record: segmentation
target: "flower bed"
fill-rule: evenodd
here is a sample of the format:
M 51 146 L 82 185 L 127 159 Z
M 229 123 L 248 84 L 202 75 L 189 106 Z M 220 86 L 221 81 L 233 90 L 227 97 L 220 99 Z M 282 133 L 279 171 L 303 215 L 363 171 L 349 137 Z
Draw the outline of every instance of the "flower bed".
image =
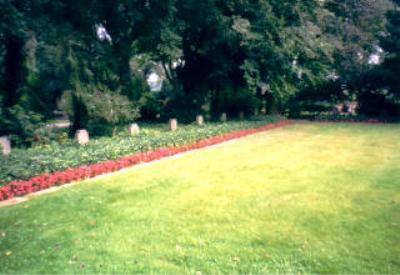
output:
M 179 146 L 162 147 L 144 152 L 138 152 L 131 155 L 121 157 L 114 160 L 109 160 L 87 165 L 83 165 L 76 167 L 50 173 L 44 173 L 26 180 L 13 180 L 0 188 L 0 201 L 10 199 L 16 196 L 20 196 L 46 189 L 53 186 L 57 186 L 72 182 L 89 178 L 115 171 L 140 163 L 154 161 L 169 156 L 195 149 L 202 148 L 263 131 L 291 124 L 292 122 L 288 120 L 283 120 L 269 124 L 259 127 L 236 131 L 207 138 Z
M 125 128 L 117 132 L 115 136 L 111 137 L 102 137 L 92 138 L 89 143 L 82 146 L 71 140 L 65 140 L 61 142 L 53 142 L 47 145 L 36 146 L 28 149 L 18 148 L 13 149 L 10 155 L 6 156 L 0 155 L 0 186 L 4 185 L 15 180 L 26 180 L 38 175 L 63 171 L 69 168 L 77 167 L 116 159 L 139 152 L 144 152 L 163 147 L 176 147 L 195 142 L 200 140 L 234 131 L 260 127 L 268 123 L 279 121 L 282 118 L 274 116 L 265 116 L 245 121 L 232 121 L 225 123 L 209 123 L 200 127 L 196 125 L 181 125 L 177 131 L 170 132 L 166 124 L 143 124 L 139 135 L 130 136 Z

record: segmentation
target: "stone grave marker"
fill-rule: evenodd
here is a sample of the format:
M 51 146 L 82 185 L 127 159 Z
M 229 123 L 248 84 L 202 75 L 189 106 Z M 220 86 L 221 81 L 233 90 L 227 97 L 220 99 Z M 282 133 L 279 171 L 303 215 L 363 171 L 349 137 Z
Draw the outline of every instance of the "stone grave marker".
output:
M 203 126 L 204 124 L 204 117 L 202 115 L 198 115 L 196 118 L 196 124 L 199 126 Z
M 169 122 L 169 129 L 172 131 L 176 131 L 178 127 L 178 124 L 177 119 L 173 118 L 174 119 L 170 119 Z
M 132 123 L 134 124 L 130 124 L 128 127 L 128 129 L 129 135 L 134 136 L 139 134 L 140 133 L 140 129 L 137 123 Z
M 87 130 L 85 129 L 79 129 L 81 130 L 77 130 L 75 134 L 75 139 L 78 143 L 82 145 L 88 143 L 89 141 L 89 134 Z
M 11 143 L 8 137 L 4 136 L 0 137 L 0 148 L 2 152 L 3 155 L 7 155 L 11 153 Z
M 227 115 L 225 112 L 221 114 L 220 121 L 222 122 L 226 122 L 227 120 Z

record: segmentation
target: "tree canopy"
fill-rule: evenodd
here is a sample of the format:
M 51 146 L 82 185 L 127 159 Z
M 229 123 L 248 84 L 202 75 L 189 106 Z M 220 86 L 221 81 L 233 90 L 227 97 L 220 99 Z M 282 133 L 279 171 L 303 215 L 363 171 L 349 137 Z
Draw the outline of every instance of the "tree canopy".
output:
M 385 115 L 395 115 L 399 102 L 400 17 L 398 0 L 284 0 L 128 0 L 115 1 L 93 0 L 0 0 L 0 109 L 1 135 L 31 136 L 40 123 L 52 117 L 54 110 L 63 107 L 73 123 L 70 133 L 95 122 L 113 124 L 130 119 L 167 119 L 173 115 L 185 121 L 192 121 L 196 114 L 202 113 L 215 118 L 223 111 L 234 117 L 241 112 L 252 114 L 255 110 L 272 113 L 298 114 L 308 106 L 323 103 L 329 108 L 343 99 L 360 101 L 360 111 L 372 115 L 381 114 L 386 105 L 373 105 L 369 99 L 379 97 L 394 109 Z M 157 73 L 163 80 L 162 92 L 152 92 L 146 84 L 146 79 L 150 73 Z M 126 110 L 112 119 L 105 118 L 104 112 L 93 112 L 93 105 L 100 110 L 108 110 L 111 105 Z M 96 97 L 103 97 L 104 106 L 98 101 Z

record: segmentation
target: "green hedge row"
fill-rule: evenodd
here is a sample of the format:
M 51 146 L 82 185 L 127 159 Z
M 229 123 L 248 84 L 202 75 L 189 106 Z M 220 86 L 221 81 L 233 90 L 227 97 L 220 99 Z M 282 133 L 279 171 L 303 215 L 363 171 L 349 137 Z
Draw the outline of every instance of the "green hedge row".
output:
M 233 131 L 256 127 L 264 125 L 270 122 L 278 121 L 280 117 L 264 117 L 262 118 L 245 121 L 236 121 L 224 123 L 208 123 L 201 127 L 191 125 L 179 126 L 178 130 L 174 132 L 168 131 L 167 127 L 163 125 L 143 127 L 139 135 L 131 137 L 126 134 L 121 134 L 115 137 L 102 138 L 91 140 L 88 144 L 81 146 L 72 141 L 67 142 L 62 144 L 54 143 L 50 145 L 41 146 L 28 149 L 15 149 L 8 157 L 0 156 L 0 186 L 17 179 L 26 179 L 44 173 L 58 171 L 82 165 L 95 163 L 107 160 L 111 160 L 140 151 L 146 151 L 161 147 L 182 145 L 213 136 Z

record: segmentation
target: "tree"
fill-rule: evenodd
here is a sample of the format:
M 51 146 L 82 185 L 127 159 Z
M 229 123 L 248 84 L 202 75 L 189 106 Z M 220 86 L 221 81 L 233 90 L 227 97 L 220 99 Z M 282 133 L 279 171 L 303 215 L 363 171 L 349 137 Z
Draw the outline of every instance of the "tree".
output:
M 266 98 L 263 89 L 270 87 L 268 102 L 284 101 L 298 90 L 299 82 L 315 81 L 314 73 L 322 72 L 320 63 L 315 61 L 322 53 L 315 37 L 308 37 L 307 40 L 296 34 L 302 27 L 302 34 L 307 34 L 306 30 L 312 19 L 312 8 L 318 1 L 294 1 L 284 4 L 279 1 L 239 1 L 235 0 L 225 1 L 209 0 L 207 1 L 176 1 L 176 14 L 163 24 L 163 34 L 158 43 L 161 55 L 154 54 L 155 58 L 170 66 L 164 66 L 169 81 L 182 84 L 175 86 L 175 95 L 170 102 L 170 108 L 179 109 L 183 117 L 192 117 L 197 113 L 209 110 L 215 117 L 224 111 L 234 115 L 244 110 L 250 112 L 258 105 L 260 94 L 262 99 Z M 171 64 L 179 59 L 181 62 L 173 69 Z M 300 70 L 304 78 L 300 81 L 298 77 Z M 292 66 L 296 58 L 298 58 L 297 66 Z M 297 38 L 294 44 L 292 38 Z M 306 41 L 308 47 L 303 47 Z
M 18 134 L 25 137 L 31 134 L 33 130 L 32 124 L 36 123 L 41 118 L 20 106 L 23 96 L 26 91 L 26 87 L 29 83 L 32 64 L 34 57 L 34 52 L 36 45 L 35 33 L 31 27 L 31 16 L 36 13 L 36 10 L 30 8 L 31 2 L 27 0 L 23 1 L 1 0 L 0 3 L 0 9 L 2 12 L 0 16 L 0 39 L 2 47 L 0 49 L 3 68 L 1 76 L 2 81 L 1 92 L 1 115 L 0 120 L 1 124 L 0 131 L 0 135 L 11 134 Z
M 381 38 L 380 43 L 384 53 L 384 60 L 381 65 L 373 68 L 362 75 L 359 79 L 356 86 L 360 89 L 358 95 L 360 102 L 360 111 L 367 115 L 400 116 L 400 81 L 398 76 L 400 71 L 400 0 L 394 1 L 397 5 L 394 9 L 387 12 L 387 33 Z
M 400 0 L 395 0 L 397 6 L 394 10 L 387 12 L 387 21 L 388 19 L 387 29 L 388 33 L 387 36 L 383 37 L 381 41 L 381 45 L 383 49 L 386 53 L 386 57 L 382 65 L 382 69 L 387 71 L 387 75 L 386 84 L 389 90 L 389 94 L 393 97 L 393 100 L 399 104 L 400 96 L 400 81 L 399 77 L 400 69 Z
M 375 53 L 379 44 L 379 37 L 385 30 L 385 13 L 391 8 L 392 4 L 390 0 L 327 0 L 325 6 L 328 12 L 323 20 L 324 33 L 328 38 L 328 42 L 334 46 L 334 50 L 333 55 L 334 59 L 335 71 L 343 84 L 347 84 L 358 77 L 363 73 L 369 70 L 370 66 L 368 62 L 371 55 Z

